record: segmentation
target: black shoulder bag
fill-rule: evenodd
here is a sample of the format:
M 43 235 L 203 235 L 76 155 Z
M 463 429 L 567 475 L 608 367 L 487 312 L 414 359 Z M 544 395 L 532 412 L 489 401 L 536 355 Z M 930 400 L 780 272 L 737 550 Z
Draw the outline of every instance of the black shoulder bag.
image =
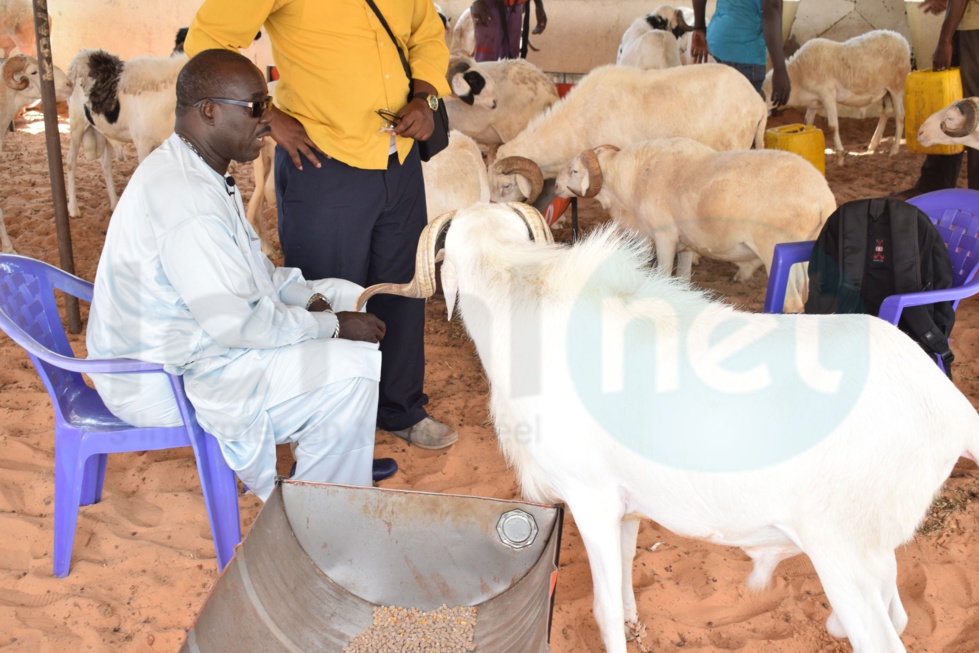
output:
M 440 101 L 438 110 L 434 114 L 434 130 L 427 140 L 417 142 L 420 157 L 422 161 L 428 161 L 448 146 L 449 138 L 449 129 L 448 118 L 444 103 Z M 395 45 L 405 72 L 410 84 L 408 97 L 408 101 L 412 100 L 414 93 L 413 80 L 407 59 L 386 21 L 373 0 L 365 0 L 377 16 L 382 25 Z

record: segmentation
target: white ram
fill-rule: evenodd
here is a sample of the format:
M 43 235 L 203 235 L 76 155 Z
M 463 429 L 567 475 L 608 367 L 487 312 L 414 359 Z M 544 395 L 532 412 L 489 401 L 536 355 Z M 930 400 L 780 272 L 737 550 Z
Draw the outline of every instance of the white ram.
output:
M 647 68 L 661 68 L 669 66 L 644 65 L 641 59 L 639 64 L 631 58 L 638 57 L 637 43 L 645 39 L 650 33 L 671 34 L 676 42 L 677 63 L 672 65 L 688 65 L 694 62 L 689 52 L 692 27 L 694 15 L 692 9 L 685 7 L 676 7 L 669 5 L 660 5 L 647 15 L 635 19 L 626 30 L 621 38 L 617 56 L 617 63 Z M 656 58 L 652 46 L 654 41 L 646 44 L 644 49 L 648 51 L 647 57 Z M 672 62 L 672 41 L 658 37 L 669 44 L 667 57 Z M 629 50 L 634 53 L 629 55 L 624 54 Z M 715 62 L 710 57 L 709 62 Z
M 447 76 L 454 95 L 443 99 L 452 129 L 458 130 L 482 144 L 489 146 L 507 142 L 523 131 L 531 120 L 559 100 L 555 84 L 537 66 L 523 59 L 517 59 L 478 63 L 469 57 L 453 55 Z
M 516 137 L 500 146 L 488 170 L 493 201 L 534 201 L 540 193 L 545 179 L 553 179 L 568 160 L 580 152 L 607 144 L 624 147 L 639 141 L 677 136 L 688 137 L 718 150 L 749 149 L 753 143 L 762 148 L 767 114 L 765 103 L 745 77 L 731 67 L 720 64 L 706 64 L 690 67 L 648 70 L 611 65 L 598 68 L 587 75 L 561 100 L 535 119 Z
M 455 213 L 444 239 L 442 282 L 450 317 L 455 300 L 490 381 L 492 415 L 500 447 L 517 474 L 525 499 L 537 502 L 566 501 L 582 537 L 592 572 L 595 615 L 608 653 L 626 653 L 623 623 L 639 626 L 631 575 L 640 517 L 647 517 L 680 535 L 743 548 L 756 564 L 747 585 L 763 588 L 780 561 L 804 552 L 809 556 L 833 610 L 826 624 L 831 635 L 848 637 L 855 653 L 905 653 L 899 636 L 909 621 L 898 594 L 896 548 L 909 541 L 959 456 L 979 457 L 979 417 L 973 407 L 914 341 L 889 323 L 867 315 L 769 315 L 739 311 L 648 268 L 644 242 L 612 228 L 600 230 L 574 247 L 550 244 L 548 228 L 527 206 L 480 205 Z M 434 251 L 450 216 L 440 216 L 421 238 L 416 279 L 404 286 L 372 286 L 357 302 L 381 291 L 420 297 L 434 289 Z
M 917 134 L 917 141 L 924 146 L 961 144 L 979 150 L 979 135 L 976 130 L 979 125 L 979 97 L 970 97 L 955 102 L 929 116 L 922 124 Z
M 112 149 L 130 141 L 135 144 L 139 162 L 173 133 L 176 101 L 176 79 L 188 59 L 183 53 L 167 58 L 140 57 L 124 62 L 115 56 L 100 50 L 82 50 L 70 61 L 68 76 L 75 87 L 69 100 L 69 120 L 70 142 L 66 168 L 69 214 L 74 217 L 79 215 L 75 187 L 75 170 L 79 147 L 83 145 L 90 158 L 100 157 L 110 202 L 110 210 L 114 209 L 118 200 L 112 177 Z
M 35 20 L 33 8 L 33 0 L 0 0 L 0 48 L 3 58 L 9 57 L 14 48 L 21 54 L 32 56 L 37 54 L 36 47 Z
M 469 56 L 473 56 L 475 51 L 475 40 L 474 23 L 472 18 L 470 9 L 466 8 L 459 16 L 456 20 L 455 24 L 452 28 L 451 44 L 449 46 L 452 53 L 460 53 Z
M 647 32 L 636 38 L 621 44 L 617 58 L 616 65 L 628 65 L 643 69 L 659 69 L 681 66 L 679 49 L 677 40 L 669 31 L 653 30 Z
M 41 76 L 38 61 L 32 57 L 24 55 L 16 55 L 0 62 L 0 126 L 0 151 L 2 151 L 3 139 L 11 122 L 22 108 L 33 103 L 41 98 Z M 61 100 L 68 99 L 72 91 L 71 83 L 63 71 L 55 66 L 54 71 L 54 80 L 56 99 Z
M 761 264 L 769 271 L 777 243 L 814 239 L 829 215 L 836 209 L 835 198 L 822 174 L 806 160 L 793 153 L 776 150 L 718 151 L 684 137 L 643 142 L 624 149 L 602 147 L 583 152 L 570 161 L 556 178 L 557 195 L 595 197 L 619 224 L 653 239 L 660 273 L 671 274 L 675 252 L 681 251 L 677 274 L 689 279 L 691 254 L 737 263 L 739 269 L 734 281 L 746 281 Z M 786 312 L 801 312 L 807 292 L 805 266 L 794 266 L 785 302 Z
M 787 106 L 806 106 L 806 124 L 812 126 L 817 109 L 824 108 L 839 164 L 843 163 L 845 152 L 840 138 L 837 104 L 863 110 L 877 103 L 881 104 L 879 120 L 868 148 L 869 153 L 875 151 L 880 142 L 888 117 L 887 107 L 892 107 L 895 121 L 895 134 L 889 154 L 893 156 L 898 153 L 904 125 L 904 89 L 906 79 L 911 69 L 911 53 L 907 40 L 899 33 L 887 30 L 873 30 L 840 43 L 822 38 L 810 39 L 785 63 L 792 87 Z M 770 70 L 763 84 L 763 91 L 767 100 L 771 98 L 772 74 Z

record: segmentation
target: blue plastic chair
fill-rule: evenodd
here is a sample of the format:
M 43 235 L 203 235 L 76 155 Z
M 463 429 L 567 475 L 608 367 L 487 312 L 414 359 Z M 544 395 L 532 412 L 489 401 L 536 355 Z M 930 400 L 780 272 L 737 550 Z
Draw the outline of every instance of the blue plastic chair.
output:
M 51 398 L 55 414 L 55 514 L 53 568 L 55 576 L 66 577 L 69 571 L 79 506 L 98 502 L 101 498 L 108 454 L 192 446 L 194 452 L 220 570 L 228 564 L 241 537 L 237 485 L 234 472 L 227 466 L 216 440 L 199 426 L 193 409 L 184 392 L 182 377 L 168 374 L 183 422 L 183 426 L 164 428 L 136 428 L 120 420 L 110 413 L 97 393 L 85 383 L 81 373 L 166 373 L 161 365 L 127 359 L 91 360 L 75 358 L 67 339 L 55 301 L 54 288 L 91 303 L 93 285 L 43 262 L 21 256 L 0 254 L 0 329 L 27 351 Z
M 979 293 L 979 279 L 975 278 L 979 263 L 979 190 L 955 188 L 935 191 L 917 196 L 907 201 L 926 213 L 938 229 L 948 249 L 953 265 L 952 288 L 946 289 L 888 296 L 881 305 L 877 316 L 897 326 L 904 308 L 952 300 L 954 310 L 963 298 Z M 783 306 L 791 265 L 809 260 L 815 241 L 777 244 L 775 248 L 763 313 L 780 313 Z M 944 370 L 940 357 L 935 356 L 936 362 Z

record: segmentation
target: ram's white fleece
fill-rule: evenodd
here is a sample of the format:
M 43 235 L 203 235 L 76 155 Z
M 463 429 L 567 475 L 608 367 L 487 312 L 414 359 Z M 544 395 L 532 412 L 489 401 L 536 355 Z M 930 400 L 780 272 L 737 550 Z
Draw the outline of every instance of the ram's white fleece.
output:
M 446 236 L 442 280 L 450 312 L 455 300 L 490 380 L 492 413 L 501 448 L 517 472 L 525 497 L 535 501 L 566 500 L 586 545 L 594 582 L 595 612 L 608 653 L 627 651 L 621 625 L 638 619 L 630 575 L 640 514 L 678 533 L 744 549 L 757 563 L 749 584 L 764 585 L 778 561 L 804 551 L 810 556 L 834 610 L 827 624 L 831 634 L 848 637 L 856 653 L 904 653 L 899 634 L 908 622 L 897 592 L 895 548 L 909 540 L 960 454 L 979 456 L 979 417 L 969 402 L 907 336 L 889 324 L 870 316 L 793 316 L 744 313 L 647 268 L 649 252 L 639 239 L 611 226 L 572 246 L 531 244 L 523 221 L 506 206 L 480 205 L 458 212 Z M 589 393 L 582 390 L 579 356 L 608 351 L 608 338 L 630 325 L 630 357 L 659 343 L 657 368 L 679 350 L 680 363 L 695 367 L 710 358 L 717 325 L 737 325 L 740 341 L 752 341 L 774 360 L 797 357 L 800 372 L 819 376 L 817 357 L 799 343 L 817 342 L 834 350 L 841 374 L 865 375 L 865 380 L 827 433 L 818 432 L 811 395 L 786 393 L 775 405 L 748 391 L 714 401 L 680 392 L 657 413 L 643 413 L 644 400 L 620 406 L 618 424 L 627 426 L 628 434 L 611 430 L 588 408 Z M 735 452 L 762 442 L 783 443 L 811 436 L 812 446 L 751 469 L 710 471 L 717 452 L 698 448 L 702 434 L 663 425 L 688 423 L 693 416 L 716 429 L 715 435 Z M 649 458 L 640 451 L 655 442 L 670 444 L 678 455 L 703 459 L 705 469 L 692 469 Z M 654 402 L 658 391 L 654 383 L 639 393 Z

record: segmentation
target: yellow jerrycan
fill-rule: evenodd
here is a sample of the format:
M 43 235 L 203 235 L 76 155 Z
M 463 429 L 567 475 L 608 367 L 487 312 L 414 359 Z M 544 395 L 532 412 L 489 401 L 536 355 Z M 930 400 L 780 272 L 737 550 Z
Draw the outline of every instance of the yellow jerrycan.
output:
M 803 157 L 813 165 L 825 176 L 825 140 L 823 132 L 818 127 L 799 124 L 791 124 L 767 129 L 765 135 L 764 144 L 766 149 L 778 149 L 793 152 Z
M 956 67 L 941 71 L 924 70 L 911 72 L 907 78 L 904 95 L 905 113 L 905 131 L 907 148 L 910 153 L 921 154 L 955 154 L 963 151 L 964 145 L 934 145 L 926 148 L 917 141 L 917 132 L 926 119 L 939 110 L 963 98 L 960 70 Z

